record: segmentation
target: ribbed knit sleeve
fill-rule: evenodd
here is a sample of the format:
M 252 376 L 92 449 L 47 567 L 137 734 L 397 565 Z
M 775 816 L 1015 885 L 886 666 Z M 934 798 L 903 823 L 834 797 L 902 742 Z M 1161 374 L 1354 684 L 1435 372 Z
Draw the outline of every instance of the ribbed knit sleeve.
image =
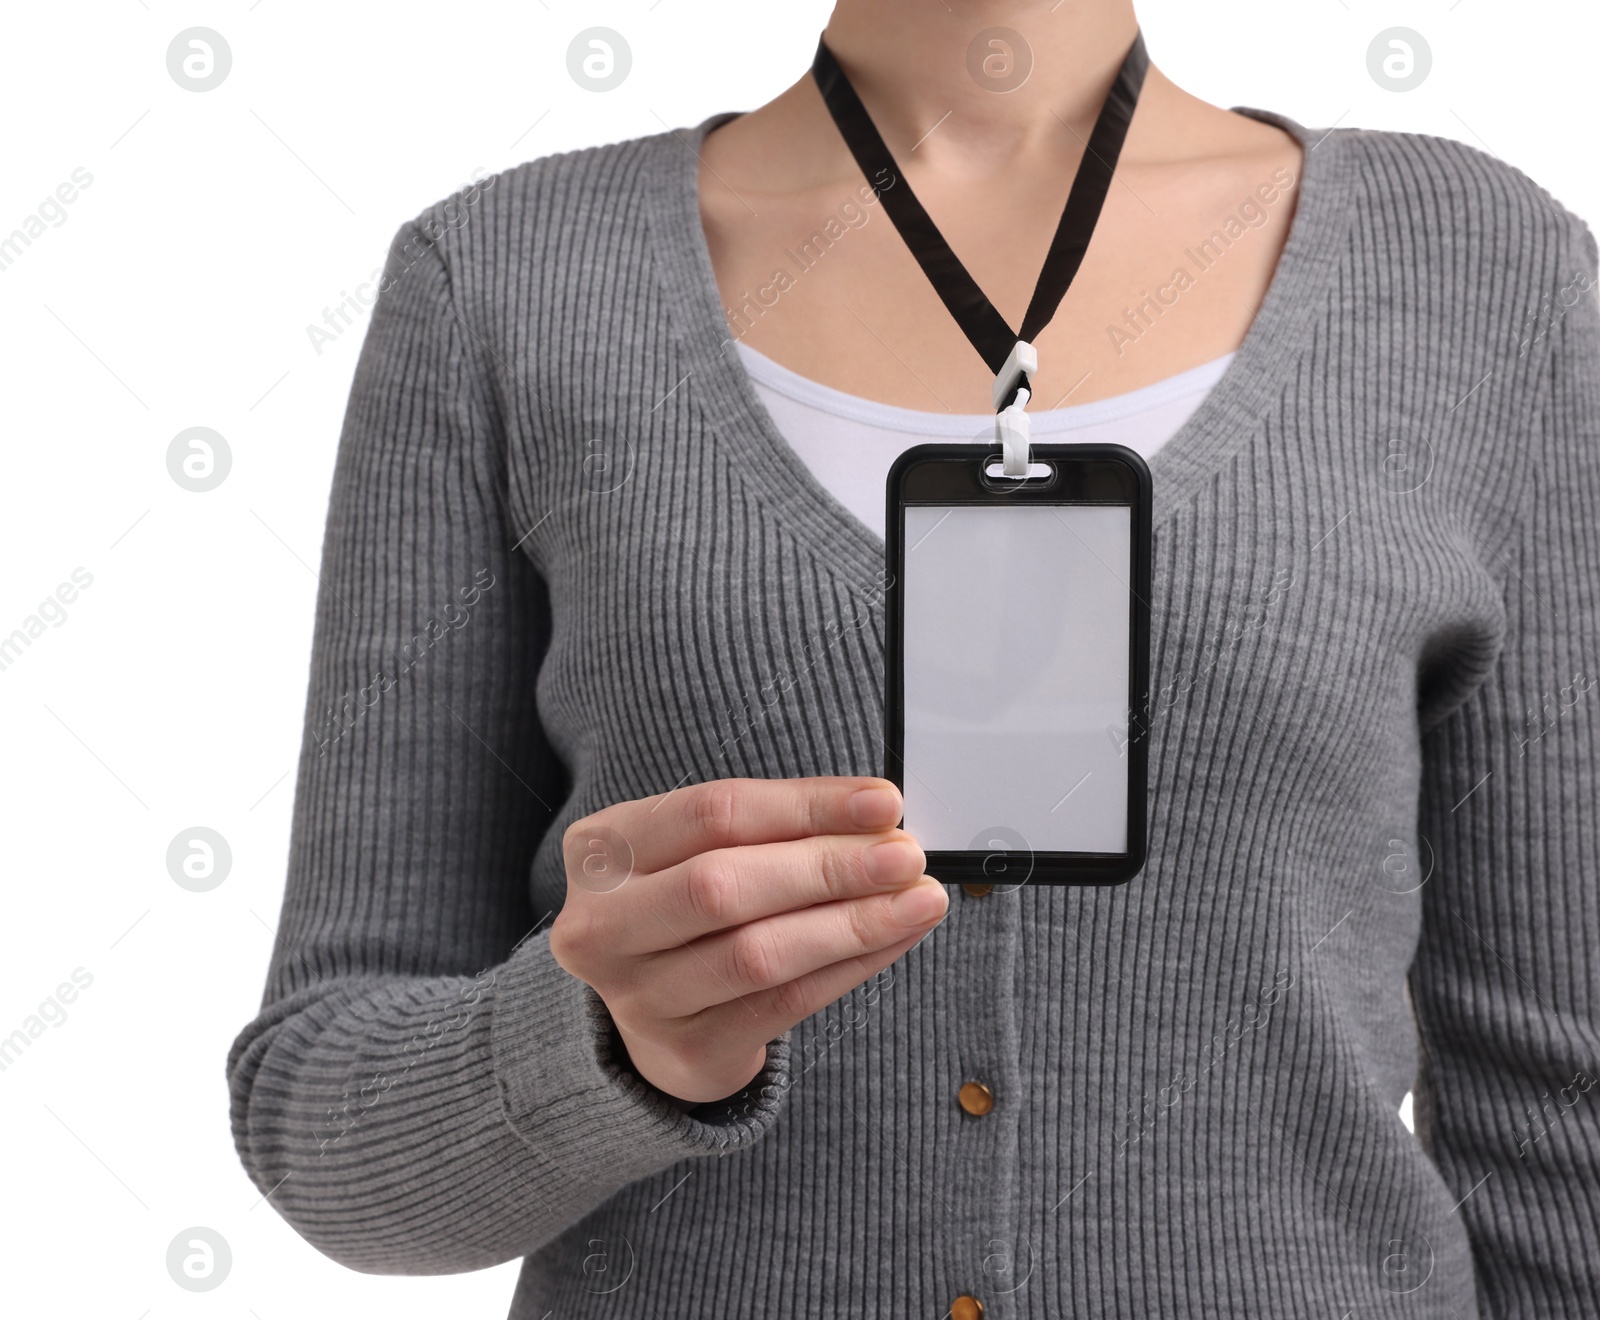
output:
M 1410 982 L 1424 1050 L 1417 1094 L 1418 1133 L 1453 1190 L 1473 1246 L 1482 1315 L 1497 1320 L 1600 1315 L 1600 687 L 1600 322 L 1594 289 L 1597 246 L 1586 226 L 1568 216 L 1559 292 L 1550 289 L 1531 348 L 1547 353 L 1537 434 L 1528 444 L 1522 519 L 1495 545 L 1480 537 L 1475 549 L 1505 588 L 1506 630 L 1499 663 L 1472 697 L 1426 734 L 1420 829 L 1435 851 L 1434 870 L 1423 891 L 1423 934 Z
M 359 1271 L 423 1274 L 482 1268 L 531 1253 L 624 1186 L 694 1155 L 715 1155 L 759 1141 L 779 1113 L 787 1082 L 788 1040 L 773 1041 L 764 1070 L 733 1103 L 685 1112 L 631 1070 L 599 995 L 552 961 L 546 913 L 532 910 L 529 866 L 567 791 L 567 776 L 540 727 L 535 685 L 551 629 L 547 590 L 508 523 L 502 415 L 478 332 L 456 304 L 440 226 L 423 215 L 397 232 L 357 368 L 340 441 L 324 543 L 305 736 L 298 771 L 288 881 L 261 1013 L 236 1039 L 227 1061 L 234 1143 L 251 1178 L 282 1216 L 323 1253 Z

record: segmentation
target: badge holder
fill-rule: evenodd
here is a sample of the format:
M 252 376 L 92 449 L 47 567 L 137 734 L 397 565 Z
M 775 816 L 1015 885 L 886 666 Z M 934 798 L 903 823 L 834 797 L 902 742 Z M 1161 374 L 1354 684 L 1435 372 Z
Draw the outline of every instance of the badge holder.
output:
M 1022 375 L 1037 369 L 1037 356 L 1022 344 L 995 383 L 996 437 L 992 444 L 918 444 L 897 458 L 887 481 L 885 775 L 903 792 L 903 826 L 922 843 L 928 873 L 943 881 L 1003 885 L 1120 885 L 1138 875 L 1146 861 L 1151 567 L 1151 485 L 1147 465 L 1135 451 L 1116 444 L 1031 443 Z

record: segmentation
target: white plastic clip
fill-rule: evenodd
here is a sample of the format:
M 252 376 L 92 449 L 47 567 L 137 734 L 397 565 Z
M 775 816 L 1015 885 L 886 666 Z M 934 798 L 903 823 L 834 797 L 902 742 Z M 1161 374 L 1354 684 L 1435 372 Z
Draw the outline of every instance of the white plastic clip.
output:
M 1031 377 L 1038 371 L 1038 353 L 1031 343 L 1019 340 L 1015 343 L 994 382 L 992 393 L 992 408 L 998 411 L 1001 405 L 1023 375 Z
M 1003 446 L 1003 474 L 1009 477 L 1025 477 L 1030 464 L 1030 420 L 1024 409 L 1031 392 L 1026 388 L 1017 388 L 1019 380 L 1025 375 L 1031 378 L 1038 368 L 1037 351 L 1031 343 L 1017 340 L 993 383 L 992 404 L 996 411 L 996 441 Z M 1000 405 L 1014 389 L 1018 390 L 1016 400 L 1002 410 Z
M 1015 402 L 999 412 L 996 417 L 996 438 L 1003 448 L 1003 474 L 1008 477 L 1026 477 L 1030 464 L 1030 417 L 1024 410 L 1031 393 L 1022 387 Z

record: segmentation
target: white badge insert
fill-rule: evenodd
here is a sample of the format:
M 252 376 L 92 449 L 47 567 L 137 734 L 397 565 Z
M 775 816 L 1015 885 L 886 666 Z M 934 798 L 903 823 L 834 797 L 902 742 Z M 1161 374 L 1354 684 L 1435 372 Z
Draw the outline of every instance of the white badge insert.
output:
M 1132 511 L 1125 505 L 917 505 L 904 507 L 904 825 L 927 851 L 1015 848 L 1017 834 L 1031 851 L 1121 853 L 1128 849 L 1128 765 L 1125 755 L 1129 702 Z

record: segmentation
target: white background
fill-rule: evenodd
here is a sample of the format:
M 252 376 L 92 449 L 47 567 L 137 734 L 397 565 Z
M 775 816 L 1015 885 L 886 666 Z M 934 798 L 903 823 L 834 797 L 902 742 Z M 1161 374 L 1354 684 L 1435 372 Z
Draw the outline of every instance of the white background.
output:
M 6 1314 L 123 1318 L 504 1315 L 516 1264 L 470 1276 L 415 1280 L 358 1276 L 317 1255 L 265 1205 L 236 1162 L 229 1134 L 223 1063 L 232 1038 L 257 1009 L 282 890 L 324 512 L 339 425 L 364 322 L 317 355 L 305 330 L 379 264 L 396 226 L 473 176 L 554 151 L 691 125 L 713 111 L 753 107 L 804 73 L 829 6 L 814 0 L 415 5 L 264 0 L 49 4 L 8 3 L 0 64 L 4 135 L 0 235 L 10 232 L 80 166 L 94 182 L 0 278 L 5 477 L 0 533 L 0 636 L 19 626 L 78 567 L 94 582 L 0 678 L 5 865 L 0 1037 L 21 1026 L 77 967 L 94 981 L 0 1078 Z M 1153 59 L 1182 85 L 1215 103 L 1280 109 L 1307 124 L 1407 129 L 1462 139 L 1515 163 L 1585 218 L 1600 217 L 1592 66 L 1600 22 L 1593 4 L 1462 0 L 1409 3 L 1149 0 L 1140 7 Z M 167 1243 L 191 1224 L 215 1228 L 233 1248 L 231 1277 L 207 1295 L 181 1291 L 165 1272 Z M 1382 90 L 1367 73 L 1366 50 L 1377 32 L 1401 24 L 1424 33 L 1436 60 L 1428 81 L 1404 95 Z M 592 24 L 620 30 L 634 51 L 630 77 L 604 95 L 578 88 L 565 67 L 571 37 Z M 234 852 L 226 882 L 207 894 L 179 889 L 165 869 L 169 841 L 196 824 L 220 831 Z M 204 495 L 183 490 L 167 475 L 167 445 L 191 425 L 222 432 L 234 458 L 227 481 Z M 220 31 L 234 54 L 229 78 L 205 94 L 182 89 L 167 72 L 167 47 L 191 25 Z

